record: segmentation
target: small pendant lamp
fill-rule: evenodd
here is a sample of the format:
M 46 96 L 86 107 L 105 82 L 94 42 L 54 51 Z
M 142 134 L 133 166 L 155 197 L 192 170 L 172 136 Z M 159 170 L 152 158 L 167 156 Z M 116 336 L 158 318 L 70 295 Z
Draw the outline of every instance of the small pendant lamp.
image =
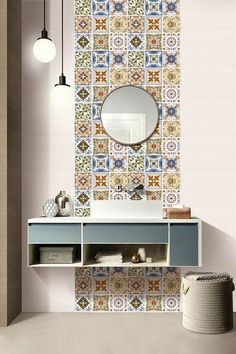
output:
M 62 0 L 61 5 L 62 3 L 62 25 L 61 40 L 62 44 L 61 49 L 61 63 L 62 65 L 61 74 L 59 77 L 59 83 L 54 86 L 51 93 L 51 100 L 53 104 L 60 107 L 64 107 L 68 105 L 68 104 L 72 102 L 72 91 L 70 86 L 66 82 L 66 76 L 65 76 L 63 71 L 64 61 L 64 52 L 63 54 L 64 47 L 63 49 L 64 43 L 63 33 L 64 27 L 63 19 L 64 11 L 64 7 L 63 0 Z
M 37 39 L 33 46 L 33 53 L 36 59 L 41 62 L 44 63 L 48 63 L 52 61 L 56 55 L 56 48 L 52 40 L 48 37 L 48 33 L 45 26 L 46 18 L 46 11 L 45 0 L 44 1 L 44 10 L 43 29 L 41 32 L 41 37 Z

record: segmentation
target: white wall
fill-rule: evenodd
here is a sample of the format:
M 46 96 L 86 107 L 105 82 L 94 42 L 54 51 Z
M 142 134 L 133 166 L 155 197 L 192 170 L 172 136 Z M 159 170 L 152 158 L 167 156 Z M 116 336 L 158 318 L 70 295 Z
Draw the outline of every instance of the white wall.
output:
M 74 311 L 74 269 L 42 269 L 34 270 L 26 268 L 26 222 L 27 218 L 42 214 L 42 205 L 49 198 L 55 197 L 60 190 L 65 190 L 74 197 L 74 112 L 73 105 L 70 109 L 58 110 L 52 106 L 49 99 L 51 89 L 57 81 L 60 74 L 61 22 L 61 0 L 55 0 L 47 1 L 48 8 L 47 12 L 49 36 L 53 39 L 59 53 L 51 64 L 41 64 L 33 57 L 32 46 L 35 40 L 39 37 L 42 25 L 43 0 L 23 1 L 23 38 L 22 42 L 23 68 L 23 193 L 23 311 Z M 74 28 L 74 0 L 65 0 L 65 7 L 64 22 L 65 32 L 64 59 L 66 76 L 73 89 L 74 73 L 74 50 L 73 46 Z
M 182 202 L 192 207 L 193 214 L 199 216 L 203 221 L 203 270 L 216 271 L 228 271 L 236 279 L 236 206 L 235 190 L 236 184 L 236 132 L 235 128 L 236 114 L 235 106 L 236 94 L 235 88 L 236 80 L 236 32 L 235 28 L 236 20 L 236 5 L 235 0 L 206 0 L 182 0 L 181 65 L 182 80 L 181 91 L 181 186 L 181 192 Z
M 235 88 L 236 66 L 236 10 L 235 0 L 225 0 L 223 6 L 221 0 L 181 0 L 182 33 L 181 38 L 181 70 L 182 74 L 181 97 L 181 120 L 182 132 L 181 155 L 182 203 L 192 206 L 193 213 L 204 220 L 203 231 L 203 270 L 227 271 L 236 278 L 236 200 L 235 196 L 236 178 L 236 149 L 235 108 L 236 93 Z M 74 269 L 44 269 L 32 270 L 26 268 L 26 218 L 41 215 L 42 204 L 49 197 L 54 197 L 60 189 L 65 189 L 73 196 L 74 168 L 73 107 L 64 111 L 58 111 L 52 107 L 49 101 L 50 90 L 60 74 L 60 59 L 59 54 L 55 61 L 48 65 L 38 63 L 32 56 L 32 45 L 42 27 L 40 13 L 43 1 L 23 1 L 23 184 L 23 311 L 74 311 Z M 69 82 L 73 84 L 74 55 L 73 50 L 73 0 L 66 0 L 65 5 L 65 71 Z M 49 0 L 48 27 L 50 35 L 54 40 L 56 45 L 60 49 L 60 0 Z

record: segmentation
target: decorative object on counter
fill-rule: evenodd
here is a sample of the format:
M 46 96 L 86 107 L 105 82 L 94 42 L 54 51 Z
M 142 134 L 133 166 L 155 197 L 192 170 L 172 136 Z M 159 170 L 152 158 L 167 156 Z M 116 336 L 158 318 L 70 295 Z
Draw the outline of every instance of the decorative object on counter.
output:
M 166 217 L 169 219 L 190 219 L 191 217 L 191 209 L 188 207 L 177 207 L 173 208 L 166 208 Z
M 43 206 L 43 214 L 47 217 L 54 217 L 57 215 L 59 208 L 58 210 L 58 206 L 56 202 L 52 199 L 48 199 L 44 205 Z
M 71 264 L 75 262 L 76 258 L 76 248 L 75 246 L 69 247 L 65 247 L 60 246 L 62 247 L 41 247 L 39 248 L 40 256 L 40 264 Z
M 138 254 L 134 254 L 131 259 L 131 262 L 135 264 L 138 263 L 140 263 L 140 258 Z
M 41 37 L 39 37 L 36 41 L 33 46 L 33 53 L 36 59 L 42 63 L 48 63 L 52 61 L 55 58 L 56 54 L 56 48 L 53 42 L 48 36 L 48 32 L 46 29 L 46 7 L 45 0 L 44 1 L 43 22 L 43 29 L 41 32 Z
M 138 250 L 138 254 L 140 261 L 141 262 L 145 262 L 146 260 L 146 253 L 145 248 L 139 248 Z
M 63 217 L 70 216 L 70 196 L 65 192 L 67 191 L 60 191 L 58 195 L 56 196 L 55 201 L 57 203 L 58 207 L 58 214 L 56 215 Z
M 146 257 L 146 263 L 152 263 L 152 257 Z
M 182 280 L 183 306 L 183 326 L 187 329 L 195 332 L 209 334 L 214 334 L 223 333 L 233 328 L 233 318 L 232 293 L 235 289 L 232 277 L 228 273 L 192 272 L 188 272 L 183 275 Z
M 128 193 L 132 193 L 137 191 L 139 192 L 143 192 L 144 190 L 144 185 L 142 184 L 134 184 L 132 183 L 128 185 Z
M 122 263 L 123 259 L 122 254 L 120 251 L 100 251 L 96 253 L 95 259 L 96 263 L 107 264 L 118 264 Z

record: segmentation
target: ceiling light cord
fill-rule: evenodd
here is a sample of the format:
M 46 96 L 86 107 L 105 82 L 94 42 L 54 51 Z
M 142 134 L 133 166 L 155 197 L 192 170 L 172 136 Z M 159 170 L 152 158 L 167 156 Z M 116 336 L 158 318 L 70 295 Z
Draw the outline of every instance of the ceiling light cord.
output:
M 62 0 L 62 75 L 64 75 L 64 33 L 63 35 L 64 29 L 64 15 L 63 17 L 64 13 L 64 1 Z
M 46 1 L 44 0 L 44 8 L 43 23 L 43 29 L 46 30 Z

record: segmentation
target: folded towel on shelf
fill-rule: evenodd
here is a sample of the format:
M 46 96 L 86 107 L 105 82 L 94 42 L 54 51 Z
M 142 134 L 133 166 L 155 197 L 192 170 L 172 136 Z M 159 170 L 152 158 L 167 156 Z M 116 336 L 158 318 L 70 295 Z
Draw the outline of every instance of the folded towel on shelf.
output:
M 96 253 L 95 259 L 97 263 L 122 263 L 123 257 L 122 259 L 122 254 L 121 252 L 107 251 L 101 251 Z

